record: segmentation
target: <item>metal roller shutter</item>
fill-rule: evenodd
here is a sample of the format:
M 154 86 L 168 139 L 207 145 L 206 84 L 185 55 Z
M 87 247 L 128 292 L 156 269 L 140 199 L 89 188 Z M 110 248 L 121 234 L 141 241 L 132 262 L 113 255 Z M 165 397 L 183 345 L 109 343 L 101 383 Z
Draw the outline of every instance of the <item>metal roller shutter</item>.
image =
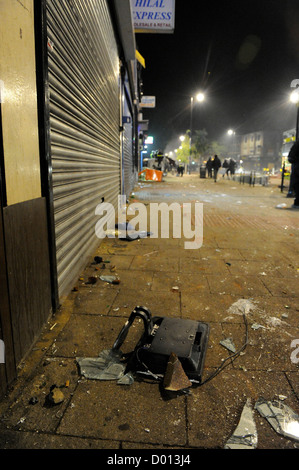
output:
M 123 115 L 124 119 L 130 118 L 130 122 L 124 122 L 123 127 L 122 152 L 122 163 L 123 185 L 123 192 L 128 198 L 134 187 L 135 181 L 133 146 L 133 120 L 132 103 L 128 89 L 128 80 L 126 80 L 123 87 Z
M 94 209 L 103 200 L 113 204 L 116 210 L 120 191 L 119 78 L 119 60 L 116 42 L 106 0 L 47 0 L 48 63 L 49 67 L 51 152 L 53 172 L 53 192 L 59 296 L 65 293 L 86 262 L 87 258 L 99 243 L 95 235 L 95 227 L 97 220 Z

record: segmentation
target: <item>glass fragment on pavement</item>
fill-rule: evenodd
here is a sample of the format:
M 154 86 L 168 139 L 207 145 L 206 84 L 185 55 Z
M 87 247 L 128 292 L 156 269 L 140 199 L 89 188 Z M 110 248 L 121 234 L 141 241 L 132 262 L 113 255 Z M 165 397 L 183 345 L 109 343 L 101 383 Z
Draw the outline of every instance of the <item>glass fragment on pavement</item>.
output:
M 230 351 L 234 353 L 236 352 L 236 349 L 234 344 L 231 338 L 227 338 L 225 339 L 220 341 L 220 345 L 221 345 Z
M 258 438 L 256 426 L 254 421 L 252 408 L 250 399 L 247 399 L 246 403 L 243 409 L 239 423 L 236 429 L 233 434 L 228 440 L 225 445 L 224 449 L 255 449 L 257 446 Z
M 269 423 L 273 428 L 276 432 L 282 435 L 299 441 L 299 415 L 294 412 L 289 406 L 282 402 L 277 400 L 268 401 L 261 398 L 256 402 L 255 408 L 258 410 L 262 417 L 266 418 Z
M 78 365 L 79 363 L 80 371 L 81 375 L 89 379 L 104 380 L 118 380 L 118 384 L 124 384 L 128 385 L 134 382 L 133 376 L 125 373 L 126 365 L 121 362 L 122 352 L 119 350 L 105 350 L 100 353 L 98 357 L 94 357 L 84 358 L 80 357 L 76 358 Z

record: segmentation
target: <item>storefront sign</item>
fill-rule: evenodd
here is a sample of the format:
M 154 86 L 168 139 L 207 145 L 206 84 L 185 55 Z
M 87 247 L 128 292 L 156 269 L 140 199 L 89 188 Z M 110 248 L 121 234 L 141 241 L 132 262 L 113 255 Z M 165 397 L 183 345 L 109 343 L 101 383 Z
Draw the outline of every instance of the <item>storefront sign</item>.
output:
M 131 0 L 133 16 L 133 21 L 135 33 L 173 33 L 175 25 L 175 0 Z
M 143 96 L 141 101 L 140 106 L 143 108 L 155 108 L 156 106 L 156 97 L 154 96 Z

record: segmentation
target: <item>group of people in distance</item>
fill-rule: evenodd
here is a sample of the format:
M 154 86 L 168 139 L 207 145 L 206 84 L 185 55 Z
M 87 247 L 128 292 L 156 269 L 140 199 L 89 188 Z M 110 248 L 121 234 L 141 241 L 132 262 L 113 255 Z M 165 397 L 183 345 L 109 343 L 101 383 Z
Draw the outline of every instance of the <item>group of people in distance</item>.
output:
M 221 166 L 226 169 L 225 173 L 223 173 L 223 178 L 226 174 L 227 178 L 229 178 L 229 173 L 231 176 L 235 174 L 236 162 L 234 159 L 230 158 L 225 158 L 225 159 L 222 165 L 221 161 L 217 155 L 213 156 L 215 157 L 210 157 L 206 163 L 206 169 L 208 173 L 208 177 L 213 178 L 216 183 L 217 179 L 218 172 L 221 167 Z

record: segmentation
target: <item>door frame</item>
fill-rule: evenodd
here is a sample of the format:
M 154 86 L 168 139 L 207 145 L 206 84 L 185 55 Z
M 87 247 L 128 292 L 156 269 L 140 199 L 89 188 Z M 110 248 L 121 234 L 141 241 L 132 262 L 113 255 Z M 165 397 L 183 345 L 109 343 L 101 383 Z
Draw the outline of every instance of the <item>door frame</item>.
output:
M 36 77 L 38 112 L 39 144 L 40 157 L 41 185 L 42 195 L 46 200 L 50 265 L 52 310 L 54 314 L 59 309 L 60 305 L 58 285 L 55 232 L 53 187 L 52 180 L 52 163 L 51 152 L 50 129 L 50 103 L 49 90 L 48 67 L 48 48 L 47 25 L 47 0 L 34 0 L 35 36 L 36 66 L 37 72 Z

